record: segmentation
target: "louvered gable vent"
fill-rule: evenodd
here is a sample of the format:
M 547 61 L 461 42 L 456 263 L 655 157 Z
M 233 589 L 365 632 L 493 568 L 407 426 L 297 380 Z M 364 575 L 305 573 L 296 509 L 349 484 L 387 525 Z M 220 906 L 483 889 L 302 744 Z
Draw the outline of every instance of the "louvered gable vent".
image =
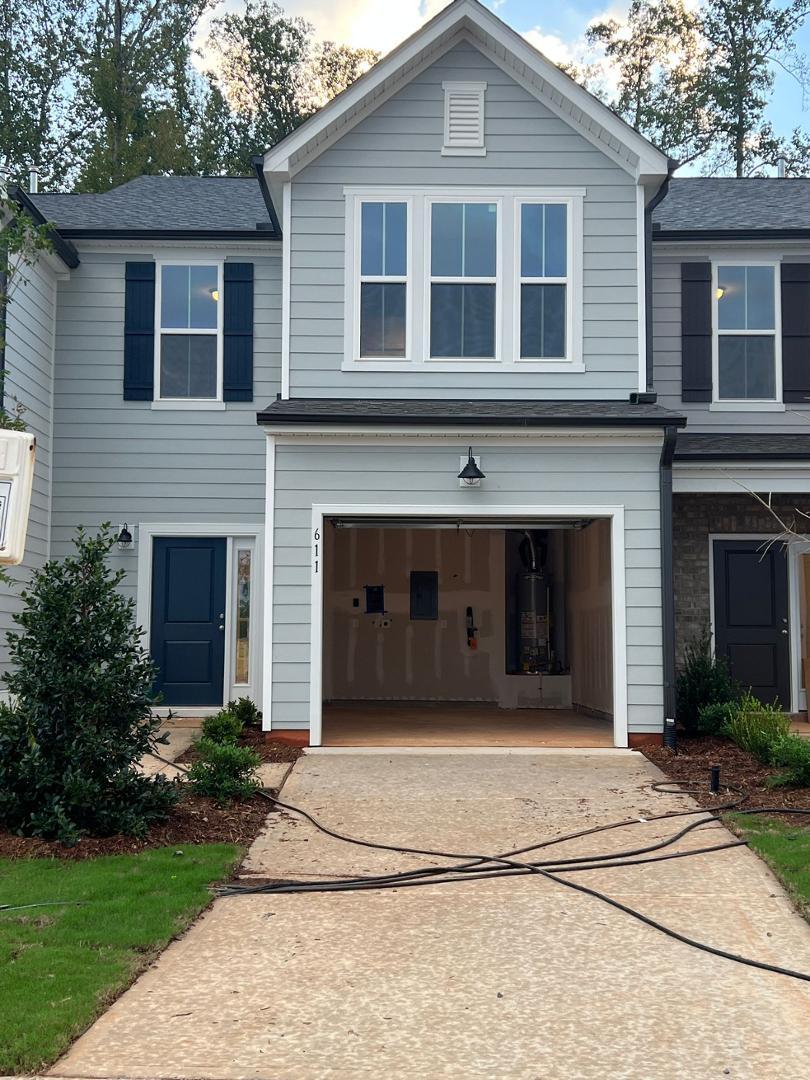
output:
M 484 155 L 486 152 L 484 144 L 484 102 L 486 83 L 444 82 L 445 108 L 444 141 L 442 153 L 446 155 Z

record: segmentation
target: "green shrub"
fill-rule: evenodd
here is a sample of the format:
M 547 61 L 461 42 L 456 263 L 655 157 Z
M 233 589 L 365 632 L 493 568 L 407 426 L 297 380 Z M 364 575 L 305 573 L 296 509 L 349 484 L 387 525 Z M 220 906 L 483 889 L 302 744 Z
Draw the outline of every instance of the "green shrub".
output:
M 244 799 L 249 797 L 261 786 L 255 772 L 262 759 L 252 749 L 227 743 L 218 743 L 203 737 L 197 745 L 198 758 L 190 768 L 188 779 L 195 793 L 213 798 L 220 806 L 235 799 Z
M 732 717 L 736 706 L 736 702 L 715 702 L 701 707 L 698 714 L 697 729 L 698 735 L 713 736 L 723 734 L 726 726 Z
M 739 695 L 739 691 L 731 677 L 726 659 L 713 655 L 710 630 L 706 628 L 700 635 L 687 644 L 683 668 L 677 677 L 676 688 L 677 701 L 676 710 L 677 719 L 689 735 L 699 732 L 700 709 L 708 705 L 721 704 L 735 700 Z
M 75 554 L 33 572 L 30 585 L 20 593 L 24 608 L 13 616 L 20 631 L 7 634 L 11 671 L 4 677 L 14 705 L 0 708 L 0 824 L 15 833 L 74 842 L 84 835 L 144 834 L 150 825 L 165 818 L 178 797 L 178 787 L 162 778 L 149 779 L 136 770 L 136 762 L 159 742 L 160 719 L 151 712 L 155 667 L 142 646 L 134 615 L 134 603 L 118 591 L 125 571 L 111 572 L 107 560 L 116 538 L 108 526 L 103 526 L 98 536 L 88 537 L 81 529 L 75 542 Z
M 783 786 L 810 787 L 810 740 L 793 733 L 787 733 L 775 742 L 772 747 L 770 763 L 785 770 L 785 771 L 769 779 L 769 785 L 774 786 Z
M 739 746 L 750 753 L 765 765 L 771 763 L 773 749 L 777 743 L 789 734 L 790 718 L 776 705 L 764 705 L 748 691 L 736 704 L 723 732 Z
M 236 700 L 229 701 L 227 705 L 227 711 L 231 713 L 241 721 L 244 727 L 260 727 L 262 717 L 262 713 L 250 698 L 246 697 L 241 697 Z
M 236 745 L 242 733 L 243 727 L 243 722 L 228 709 L 224 709 L 204 719 L 201 728 L 203 737 L 216 743 Z

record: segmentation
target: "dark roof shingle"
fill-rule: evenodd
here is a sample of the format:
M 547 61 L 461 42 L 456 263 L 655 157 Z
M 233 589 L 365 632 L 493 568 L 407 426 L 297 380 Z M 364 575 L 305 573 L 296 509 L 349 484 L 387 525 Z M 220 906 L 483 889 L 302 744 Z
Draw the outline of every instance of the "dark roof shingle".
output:
M 738 231 L 750 234 L 760 232 L 810 230 L 810 178 L 719 178 L 686 177 L 672 179 L 666 196 L 653 212 L 654 233 L 678 232 L 699 233 Z
M 312 423 L 413 425 L 434 426 L 460 424 L 519 427 L 579 425 L 600 426 L 679 426 L 686 422 L 682 416 L 654 404 L 633 404 L 628 401 L 514 400 L 392 399 L 294 398 L 274 401 L 257 415 L 260 423 L 308 424 Z
M 93 232 L 118 234 L 127 232 L 206 233 L 250 233 L 265 237 L 272 236 L 272 221 L 256 178 L 197 176 L 139 176 L 103 194 L 78 194 L 40 193 L 29 196 L 37 208 L 64 235 Z
M 682 462 L 695 461 L 768 460 L 810 460 L 810 433 L 717 433 L 679 432 L 676 442 L 675 459 Z

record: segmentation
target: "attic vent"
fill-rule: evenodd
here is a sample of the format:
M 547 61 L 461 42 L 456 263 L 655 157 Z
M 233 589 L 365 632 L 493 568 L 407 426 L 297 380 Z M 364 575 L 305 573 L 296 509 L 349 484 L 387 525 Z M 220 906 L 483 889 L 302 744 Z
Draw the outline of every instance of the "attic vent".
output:
M 484 138 L 484 97 L 487 84 L 482 82 L 442 82 L 445 98 L 444 123 L 444 143 L 441 154 L 448 155 L 485 155 Z

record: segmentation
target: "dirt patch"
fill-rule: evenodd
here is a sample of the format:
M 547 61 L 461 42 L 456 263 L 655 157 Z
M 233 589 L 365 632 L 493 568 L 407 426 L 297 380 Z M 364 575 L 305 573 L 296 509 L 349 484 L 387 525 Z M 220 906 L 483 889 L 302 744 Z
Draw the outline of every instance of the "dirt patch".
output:
M 232 843 L 245 846 L 250 844 L 261 830 L 268 813 L 273 812 L 273 805 L 259 794 L 250 799 L 220 808 L 210 799 L 184 792 L 167 821 L 152 828 L 144 838 L 140 839 L 120 834 L 104 838 L 84 838 L 74 846 L 68 847 L 58 842 L 16 836 L 0 829 L 0 858 L 37 858 L 50 857 L 73 860 L 108 855 L 136 853 L 147 849 L 175 845 L 206 843 Z
M 303 752 L 301 748 L 280 742 L 267 742 L 263 731 L 252 728 L 246 728 L 240 737 L 239 744 L 253 749 L 260 757 L 262 762 L 283 763 L 293 763 L 300 757 Z M 193 744 L 175 759 L 176 763 L 185 765 L 193 763 L 197 758 L 197 751 Z
M 724 790 L 719 797 L 708 792 L 710 771 L 713 765 L 719 765 L 721 787 L 731 785 L 742 789 L 748 795 L 741 809 L 772 807 L 810 810 L 810 788 L 769 787 L 766 780 L 777 771 L 760 763 L 751 755 L 729 740 L 721 737 L 693 738 L 680 737 L 677 752 L 660 746 L 646 746 L 640 751 L 670 779 L 694 782 L 694 786 L 707 790 L 693 796 L 700 805 L 711 808 L 728 801 L 730 797 Z M 810 825 L 810 817 L 797 820 Z M 796 823 L 795 815 L 785 815 L 785 819 L 792 819 Z

